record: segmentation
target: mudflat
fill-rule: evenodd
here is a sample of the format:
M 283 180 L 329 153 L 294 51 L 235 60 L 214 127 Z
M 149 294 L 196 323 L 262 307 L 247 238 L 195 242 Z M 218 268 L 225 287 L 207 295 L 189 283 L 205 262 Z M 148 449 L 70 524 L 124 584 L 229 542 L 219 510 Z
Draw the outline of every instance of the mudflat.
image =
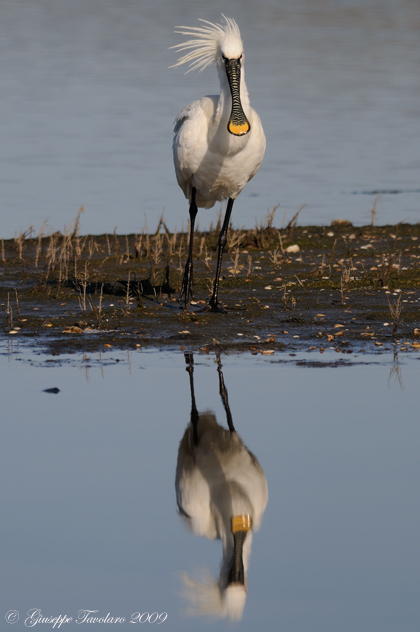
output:
M 265 224 L 249 230 L 231 228 L 224 257 L 219 297 L 226 311 L 225 315 L 203 311 L 211 294 L 220 225 L 195 235 L 194 268 L 195 297 L 187 311 L 178 301 L 188 245 L 187 233 L 170 233 L 162 218 L 155 233 L 144 231 L 138 235 L 79 235 L 78 224 L 66 233 L 21 233 L 12 240 L 1 240 L 0 269 L 1 337 L 17 339 L 48 354 L 154 347 L 207 352 L 216 350 L 273 354 L 277 351 L 322 351 L 332 348 L 343 354 L 389 351 L 394 348 L 418 353 L 420 349 L 420 224 L 401 224 L 393 226 L 353 226 L 349 222 L 339 221 L 330 226 L 298 226 L 293 221 L 283 229 L 274 228 L 272 214 Z

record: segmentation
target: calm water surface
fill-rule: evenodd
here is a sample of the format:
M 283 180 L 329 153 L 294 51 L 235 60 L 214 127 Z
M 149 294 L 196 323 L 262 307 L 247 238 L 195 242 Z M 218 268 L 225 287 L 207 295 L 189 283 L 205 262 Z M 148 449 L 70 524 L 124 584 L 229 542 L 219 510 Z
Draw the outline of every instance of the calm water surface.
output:
M 13 609 L 21 614 L 13 629 L 23 630 L 27 611 L 38 607 L 45 616 L 76 616 L 80 609 L 98 610 L 100 615 L 126 617 L 125 629 L 133 612 L 168 613 L 163 630 L 232 629 L 232 623 L 185 617 L 180 572 L 219 574 L 222 544 L 189 533 L 176 511 L 174 480 L 179 443 L 190 420 L 191 403 L 189 377 L 182 354 L 110 351 L 106 355 L 50 357 L 28 353 L 14 341 L 0 349 L 0 374 L 2 389 L 2 436 L 0 455 L 2 520 L 0 530 L 2 546 L 0 616 Z M 405 356 L 399 364 L 384 355 L 366 359 L 370 363 L 338 368 L 309 369 L 282 363 L 289 356 L 278 354 L 269 359 L 246 356 L 221 357 L 234 425 L 248 448 L 257 456 L 268 482 L 269 498 L 260 530 L 254 536 L 248 576 L 249 590 L 243 618 L 235 627 L 240 630 L 341 631 L 389 632 L 418 630 L 419 505 L 418 498 L 420 427 L 418 413 L 419 359 Z M 197 411 L 212 410 L 219 424 L 227 428 L 214 357 L 196 356 L 194 375 Z M 336 354 L 326 354 L 309 359 L 336 360 Z M 51 386 L 61 389 L 57 395 L 42 392 Z M 74 621 L 60 629 L 77 629 Z
M 187 205 L 174 177 L 171 150 L 173 120 L 184 105 L 203 95 L 219 91 L 215 68 L 185 76 L 182 69 L 169 69 L 177 54 L 167 48 L 181 41 L 173 32 L 175 24 L 196 25 L 199 17 L 218 22 L 222 11 L 237 19 L 245 42 L 247 82 L 253 106 L 260 112 L 268 140 L 267 156 L 259 173 L 243 192 L 233 212 L 233 225 L 251 227 L 277 205 L 276 225 L 290 218 L 302 204 L 306 204 L 300 222 L 324 224 L 343 216 L 358 224 L 369 223 L 376 191 L 384 191 L 378 206 L 377 223 L 419 222 L 420 176 L 420 9 L 418 3 L 401 0 L 265 0 L 259 3 L 186 0 L 0 0 L 0 49 L 2 65 L 0 76 L 0 195 L 1 237 L 12 237 L 15 231 L 33 226 L 37 232 L 45 219 L 55 231 L 71 223 L 81 204 L 85 207 L 81 230 L 91 233 L 142 231 L 147 213 L 149 228 L 154 228 L 163 209 L 170 229 L 186 227 Z M 217 218 L 218 209 L 200 212 L 200 227 L 206 227 Z

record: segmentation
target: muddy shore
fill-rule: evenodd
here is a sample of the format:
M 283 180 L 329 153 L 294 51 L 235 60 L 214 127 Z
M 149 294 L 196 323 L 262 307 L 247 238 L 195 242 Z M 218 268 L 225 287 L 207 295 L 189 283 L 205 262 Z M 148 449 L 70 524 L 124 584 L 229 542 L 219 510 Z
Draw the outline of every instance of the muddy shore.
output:
M 270 216 L 264 225 L 251 230 L 231 230 L 224 258 L 219 297 L 227 314 L 199 312 L 210 298 L 220 226 L 196 234 L 194 260 L 195 299 L 187 312 L 180 308 L 179 295 L 187 246 L 187 234 L 172 234 L 161 220 L 154 234 L 80 236 L 77 223 L 66 233 L 39 234 L 21 233 L 11 240 L 1 240 L 0 269 L 1 335 L 3 339 L 17 339 L 29 347 L 54 356 L 67 353 L 150 348 L 191 350 L 205 353 L 215 350 L 273 355 L 277 352 L 311 351 L 318 354 L 329 348 L 343 354 L 382 352 L 398 349 L 419 354 L 420 347 L 420 225 L 368 226 L 356 227 L 344 222 L 325 227 L 298 226 L 292 221 L 286 228 L 276 229 Z

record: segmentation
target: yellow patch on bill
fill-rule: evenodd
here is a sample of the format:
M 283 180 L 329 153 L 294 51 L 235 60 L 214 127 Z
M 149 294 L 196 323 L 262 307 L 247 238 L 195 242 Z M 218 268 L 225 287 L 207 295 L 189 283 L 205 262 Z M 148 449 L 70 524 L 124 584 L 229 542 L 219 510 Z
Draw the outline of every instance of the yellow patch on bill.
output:
M 232 525 L 231 529 L 233 534 L 239 531 L 247 531 L 251 530 L 252 526 L 252 518 L 248 515 L 242 515 L 238 516 L 233 516 L 231 521 Z
M 240 124 L 236 124 L 231 121 L 230 120 L 228 127 L 229 132 L 233 134 L 233 135 L 237 135 L 240 136 L 246 134 L 250 131 L 250 126 L 247 120 L 246 122 Z

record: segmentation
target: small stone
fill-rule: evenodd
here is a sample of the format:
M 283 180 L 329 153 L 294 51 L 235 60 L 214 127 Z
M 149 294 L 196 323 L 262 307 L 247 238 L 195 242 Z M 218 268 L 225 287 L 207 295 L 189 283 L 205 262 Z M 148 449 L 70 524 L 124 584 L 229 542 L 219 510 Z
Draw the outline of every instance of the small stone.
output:
M 79 333 L 83 333 L 83 329 L 77 326 L 70 326 L 63 329 L 63 333 L 70 333 L 74 334 Z
M 288 246 L 285 250 L 286 252 L 291 253 L 296 253 L 300 251 L 300 249 L 299 245 L 295 244 Z
M 262 353 L 264 355 L 270 355 L 274 354 L 274 350 L 263 350 Z
M 351 221 L 344 219 L 336 219 L 331 222 L 331 226 L 351 227 L 353 225 Z

